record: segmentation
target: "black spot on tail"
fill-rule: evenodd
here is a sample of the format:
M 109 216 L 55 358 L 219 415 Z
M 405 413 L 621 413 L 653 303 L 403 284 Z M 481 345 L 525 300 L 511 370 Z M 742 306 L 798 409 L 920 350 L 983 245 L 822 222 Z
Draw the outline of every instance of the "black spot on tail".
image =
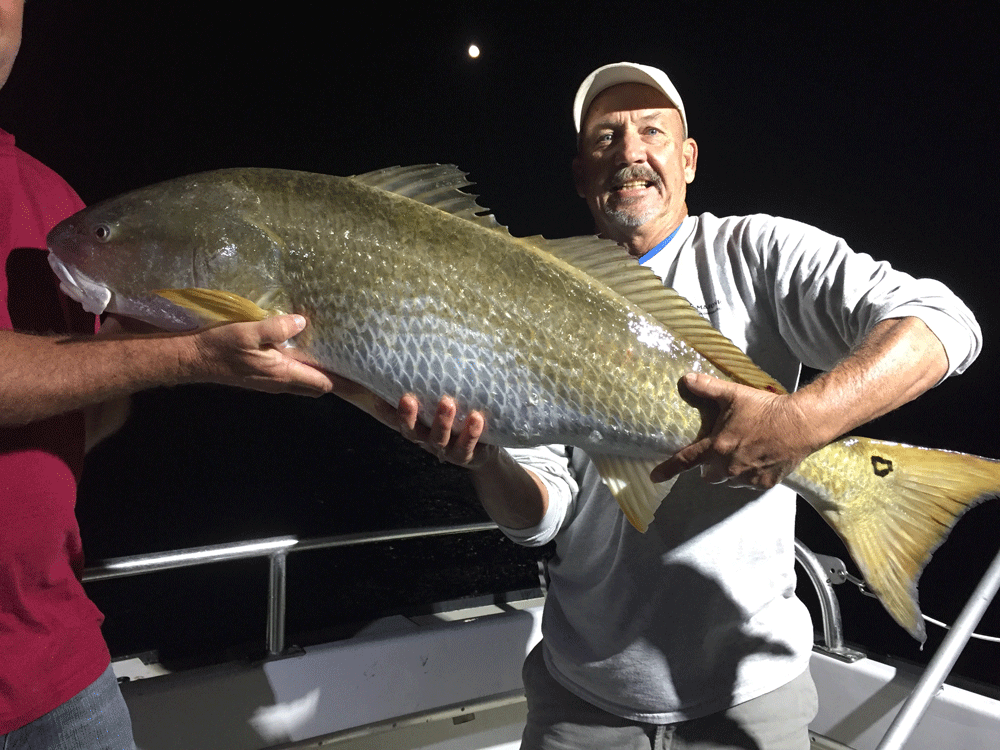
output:
M 875 475 L 879 477 L 885 477 L 893 471 L 893 465 L 892 461 L 878 456 L 872 456 L 871 461 Z

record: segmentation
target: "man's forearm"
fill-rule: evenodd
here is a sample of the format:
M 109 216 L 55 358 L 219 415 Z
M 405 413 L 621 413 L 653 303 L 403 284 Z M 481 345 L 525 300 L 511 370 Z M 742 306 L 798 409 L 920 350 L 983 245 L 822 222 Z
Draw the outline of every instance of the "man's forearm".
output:
M 74 338 L 35 335 L 0 330 L 0 425 L 23 424 L 133 393 L 145 388 L 182 382 L 182 369 L 187 343 L 177 337 Z
M 948 359 L 942 344 L 920 319 L 909 317 L 883 321 L 874 327 L 857 350 L 830 371 L 821 375 L 791 396 L 792 401 L 808 415 L 809 420 L 820 433 L 818 441 L 824 444 L 914 399 L 940 381 L 948 373 Z
M 307 322 L 299 315 L 282 315 L 251 323 L 234 323 L 178 334 L 125 335 L 82 339 L 47 337 L 0 330 L 0 425 L 21 424 L 130 394 L 146 388 L 200 382 L 232 385 L 270 393 L 290 393 L 317 396 L 334 389 L 330 376 L 300 358 L 297 350 L 284 347 L 284 342 L 302 332 Z
M 948 362 L 943 345 L 921 320 L 914 318 L 884 320 L 871 331 L 860 347 L 835 367 L 793 394 L 774 394 L 701 374 L 685 375 L 684 384 L 694 396 L 714 401 L 719 412 L 708 434 L 674 454 L 652 471 L 652 481 L 662 482 L 698 465 L 705 480 L 711 482 L 735 480 L 740 484 L 768 490 L 790 473 L 806 456 L 849 431 L 917 397 L 947 374 Z

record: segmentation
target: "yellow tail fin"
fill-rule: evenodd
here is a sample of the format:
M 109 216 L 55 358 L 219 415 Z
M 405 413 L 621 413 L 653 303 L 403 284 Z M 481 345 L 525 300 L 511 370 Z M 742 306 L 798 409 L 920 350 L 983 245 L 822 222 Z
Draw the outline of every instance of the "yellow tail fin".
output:
M 927 636 L 917 600 L 917 579 L 926 564 L 963 512 L 981 500 L 1000 494 L 1000 462 L 975 456 L 851 437 L 836 442 L 810 456 L 787 481 L 820 512 L 845 543 L 869 586 L 896 621 L 922 643 Z

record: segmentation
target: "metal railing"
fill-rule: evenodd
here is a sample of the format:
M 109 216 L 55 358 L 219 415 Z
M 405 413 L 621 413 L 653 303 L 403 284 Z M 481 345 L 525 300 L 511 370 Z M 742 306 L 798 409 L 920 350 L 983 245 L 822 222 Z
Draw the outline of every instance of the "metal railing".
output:
M 82 578 L 84 582 L 114 579 L 166 570 L 234 560 L 269 557 L 268 609 L 266 627 L 267 652 L 271 656 L 278 656 L 285 651 L 285 632 L 287 555 L 293 552 L 498 530 L 493 521 L 452 526 L 415 528 L 392 531 L 358 533 L 301 540 L 294 535 L 115 558 L 96 562 L 85 570 Z M 1000 554 L 998 554 L 956 623 L 906 701 L 879 746 L 879 750 L 894 750 L 901 748 L 914 731 L 965 645 L 986 608 L 1000 587 Z M 864 656 L 844 646 L 840 608 L 831 584 L 843 582 L 838 578 L 844 564 L 839 560 L 816 555 L 796 538 L 795 557 L 813 584 L 819 600 L 823 627 L 824 652 L 846 661 L 853 661 Z
M 107 580 L 213 563 L 263 557 L 269 558 L 268 609 L 266 627 L 267 652 L 271 656 L 280 655 L 285 649 L 285 625 L 288 553 L 304 551 L 498 530 L 495 523 L 489 521 L 461 525 L 415 528 L 389 531 L 365 532 L 300 540 L 292 535 L 120 557 L 95 562 L 85 570 L 82 578 L 84 582 Z M 821 605 L 825 650 L 835 655 L 856 654 L 845 648 L 839 606 L 826 569 L 806 546 L 795 539 L 796 559 L 803 567 L 816 589 Z
M 843 568 L 843 563 L 835 558 L 815 555 L 804 543 L 795 538 L 795 557 L 811 581 L 818 596 L 822 618 L 824 643 L 821 649 L 830 655 L 843 661 L 852 662 L 864 657 L 860 652 L 848 648 L 844 645 L 842 619 L 839 604 L 832 584 L 842 582 L 835 578 L 834 563 L 837 569 Z
M 903 747 L 920 722 L 965 646 L 971 638 L 974 630 L 1000 587 L 1000 552 L 998 552 L 955 622 L 891 724 L 889 729 L 875 750 L 898 750 Z
M 453 535 L 498 530 L 494 522 L 480 522 L 464 525 L 415 528 L 391 531 L 365 532 L 301 540 L 293 536 L 285 536 L 122 557 L 98 561 L 85 569 L 82 580 L 86 582 L 114 579 L 160 571 L 242 559 L 269 557 L 268 610 L 266 628 L 267 651 L 270 656 L 280 655 L 285 649 L 285 625 L 287 574 L 286 562 L 288 553 L 411 539 Z

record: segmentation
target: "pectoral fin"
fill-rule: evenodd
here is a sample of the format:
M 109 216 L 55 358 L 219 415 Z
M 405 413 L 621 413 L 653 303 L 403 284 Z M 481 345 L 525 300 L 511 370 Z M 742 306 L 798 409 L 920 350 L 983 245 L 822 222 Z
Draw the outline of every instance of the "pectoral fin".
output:
M 647 461 L 605 455 L 591 457 L 605 484 L 609 489 L 630 522 L 638 531 L 645 533 L 656 511 L 663 499 L 670 491 L 676 478 L 659 484 L 650 481 L 649 474 L 660 461 L 652 460 Z
M 256 303 L 238 295 L 226 291 L 197 288 L 155 290 L 156 294 L 181 307 L 187 309 L 207 322 L 257 322 L 274 314 L 263 309 Z

